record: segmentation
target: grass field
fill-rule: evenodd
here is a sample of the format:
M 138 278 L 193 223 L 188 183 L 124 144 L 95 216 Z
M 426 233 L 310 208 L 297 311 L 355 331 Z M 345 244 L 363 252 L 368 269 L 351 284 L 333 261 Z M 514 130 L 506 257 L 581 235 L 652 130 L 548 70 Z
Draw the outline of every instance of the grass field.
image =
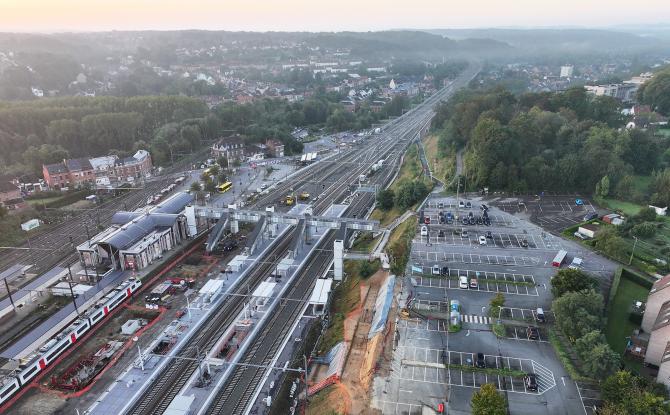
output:
M 629 312 L 634 301 L 646 301 L 650 290 L 626 278 L 621 278 L 620 284 L 614 298 L 608 308 L 607 324 L 605 334 L 608 342 L 614 351 L 618 353 L 623 353 L 626 343 L 625 338 L 631 335 L 632 331 L 639 326 L 629 321 Z
M 423 139 L 424 146 L 428 162 L 435 177 L 448 182 L 452 177 L 455 171 L 456 163 L 456 159 L 455 154 L 450 154 L 445 157 L 438 157 L 438 135 L 429 135 Z
M 623 212 L 624 214 L 629 216 L 634 215 L 642 208 L 642 206 L 631 202 L 622 201 L 614 199 L 609 199 L 602 199 L 610 209 Z
M 360 276 L 358 272 L 358 261 L 344 261 L 344 268 L 347 278 L 337 286 L 334 290 L 330 309 L 331 321 L 329 326 L 324 333 L 318 348 L 319 354 L 327 353 L 331 348 L 344 339 L 344 320 L 347 314 L 356 309 L 360 301 Z

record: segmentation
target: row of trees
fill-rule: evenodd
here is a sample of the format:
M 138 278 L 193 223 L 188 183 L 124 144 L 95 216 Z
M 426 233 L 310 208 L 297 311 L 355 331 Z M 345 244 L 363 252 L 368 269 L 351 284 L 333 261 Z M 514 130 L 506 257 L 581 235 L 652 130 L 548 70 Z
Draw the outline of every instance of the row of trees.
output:
M 548 189 L 593 192 L 597 184 L 607 175 L 609 183 L 606 192 L 626 193 L 633 187 L 633 174 L 647 175 L 670 164 L 670 151 L 667 144 L 647 132 L 636 130 L 619 130 L 622 123 L 617 102 L 609 97 L 592 98 L 579 88 L 559 93 L 542 93 L 526 94 L 516 97 L 506 90 L 498 89 L 486 93 L 469 91 L 458 94 L 454 100 L 440 106 L 435 121 L 440 130 L 439 144 L 441 149 L 453 147 L 466 149 L 464 160 L 470 183 L 477 187 L 487 186 L 494 189 L 525 190 L 535 191 Z
M 620 357 L 608 344 L 602 331 L 604 327 L 604 301 L 602 295 L 595 290 L 597 283 L 592 277 L 580 270 L 574 269 L 562 269 L 551 279 L 552 293 L 555 298 L 552 304 L 552 309 L 556 318 L 556 326 L 569 340 L 580 361 L 580 368 L 583 374 L 592 378 L 601 378 L 611 374 L 619 367 Z

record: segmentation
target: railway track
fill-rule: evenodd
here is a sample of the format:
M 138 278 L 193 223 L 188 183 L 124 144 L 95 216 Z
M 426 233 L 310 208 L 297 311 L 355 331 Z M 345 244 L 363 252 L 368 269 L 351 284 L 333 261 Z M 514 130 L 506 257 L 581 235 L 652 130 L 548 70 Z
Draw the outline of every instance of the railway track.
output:
M 372 163 L 382 158 L 388 160 L 383 169 L 372 180 L 382 186 L 389 182 L 406 148 L 423 129 L 427 128 L 433 114 L 432 106 L 448 95 L 442 91 L 425 101 L 425 105 L 417 107 L 408 112 L 405 118 L 395 120 L 388 124 L 383 134 L 369 141 L 365 148 L 352 149 L 311 168 L 276 187 L 270 194 L 256 202 L 256 206 L 275 201 L 291 188 L 313 181 L 324 183 L 323 190 L 313 205 L 315 212 L 321 213 L 325 208 L 347 196 L 350 184 L 360 175 L 368 171 Z M 242 310 L 244 296 L 233 295 L 228 297 L 220 311 L 198 331 L 194 338 L 179 354 L 188 359 L 180 359 L 168 365 L 126 413 L 133 414 L 162 414 L 199 367 L 195 350 L 208 352 Z M 304 302 L 288 301 L 282 303 L 278 312 L 265 324 L 258 337 L 243 357 L 244 361 L 265 361 L 274 355 Z M 246 408 L 264 370 L 236 366 L 225 387 L 217 393 L 208 413 L 234 414 L 241 408 Z M 289 288 L 288 298 L 305 298 L 314 282 L 315 270 L 319 276 L 332 261 L 331 247 L 336 233 L 331 231 L 308 261 L 307 266 Z M 259 258 L 243 287 L 237 288 L 244 293 L 252 289 L 273 271 L 276 262 Z M 365 193 L 353 200 L 347 211 L 348 215 L 363 216 L 374 200 L 374 193 Z M 284 237 L 266 258 L 283 258 L 292 237 Z M 354 168 L 341 168 L 346 164 Z
M 223 387 L 214 395 L 203 414 L 229 414 L 234 415 L 243 414 L 252 401 L 266 371 L 265 367 L 271 364 L 294 321 L 298 318 L 315 282 L 315 276 L 323 275 L 330 266 L 332 259 L 331 248 L 336 235 L 335 231 L 330 231 L 329 235 L 316 249 L 316 254 L 312 255 L 306 267 L 301 271 L 286 297 L 296 301 L 281 301 L 278 310 L 273 311 L 272 316 L 262 327 L 252 346 L 245 352 L 241 360 L 242 365 L 235 366 Z M 413 140 L 414 135 L 422 129 L 432 118 L 432 108 L 417 117 L 417 121 L 399 137 L 394 145 L 380 152 L 388 162 L 383 174 L 373 175 L 373 182 L 383 187 L 389 184 L 405 149 Z M 374 202 L 374 195 L 367 193 L 355 200 L 346 212 L 348 216 L 361 217 Z M 380 149 L 384 143 L 375 145 L 375 150 Z

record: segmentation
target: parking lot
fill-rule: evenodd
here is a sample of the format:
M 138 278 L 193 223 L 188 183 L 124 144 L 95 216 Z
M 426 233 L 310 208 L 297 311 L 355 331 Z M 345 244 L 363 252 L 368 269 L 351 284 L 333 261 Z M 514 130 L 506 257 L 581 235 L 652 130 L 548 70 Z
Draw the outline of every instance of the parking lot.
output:
M 487 247 L 507 248 L 530 249 L 539 249 L 558 250 L 563 249 L 563 245 L 559 239 L 551 234 L 543 233 L 539 235 L 528 234 L 500 233 L 476 227 L 477 229 L 461 227 L 422 225 L 428 228 L 428 236 L 422 236 L 420 233 L 421 226 L 417 231 L 418 236 L 413 242 L 421 244 L 443 244 L 455 246 L 465 246 L 477 249 Z M 467 236 L 462 236 L 463 231 L 467 231 Z M 485 239 L 480 240 L 481 236 Z
M 443 262 L 447 264 L 457 263 L 464 264 L 479 264 L 509 266 L 537 266 L 541 263 L 537 257 L 510 255 L 495 255 L 471 253 L 466 253 L 448 252 L 418 248 L 412 250 L 411 257 L 412 261 L 425 261 L 430 262 L 432 261 Z
M 390 374 L 384 381 L 385 388 L 376 407 L 384 413 L 421 413 L 422 404 L 435 409 L 438 403 L 448 401 L 450 413 L 470 413 L 471 394 L 485 383 L 492 383 L 506 394 L 510 413 L 527 415 L 544 414 L 590 414 L 589 408 L 597 404 L 597 391 L 571 381 L 548 340 L 554 319 L 551 309 L 550 279 L 557 272 L 551 263 L 557 251 L 563 249 L 570 255 L 585 258 L 586 265 L 604 278 L 617 267 L 583 251 L 582 247 L 549 232 L 528 221 L 536 210 L 546 217 L 579 217 L 591 205 L 575 208 L 567 198 L 533 204 L 524 202 L 520 215 L 517 200 L 486 202 L 491 225 L 439 224 L 439 211 L 456 213 L 455 199 L 439 198 L 424 205 L 424 216 L 430 218 L 426 235 L 421 236 L 421 223 L 417 228 L 411 251 L 406 277 L 402 279 L 402 293 L 410 310 L 410 318 L 396 319 L 395 346 Z M 504 295 L 505 305 L 497 316 L 489 315 L 491 298 L 499 292 Z M 460 327 L 450 327 L 451 300 L 458 300 L 456 307 L 460 316 Z M 475 217 L 481 215 L 480 200 L 472 199 L 470 209 L 457 209 L 460 214 L 472 212 Z M 525 373 L 535 373 L 538 391 L 528 390 L 524 381 Z M 543 308 L 544 322 L 537 320 L 537 308 Z M 477 359 L 477 353 L 483 353 L 484 368 Z M 479 236 L 484 236 L 486 243 L 480 245 Z M 467 237 L 461 237 L 462 229 L 467 231 Z M 516 217 L 505 210 L 517 212 Z M 503 332 L 497 325 L 499 319 Z
M 474 368 L 475 360 L 475 353 L 440 349 L 413 347 L 403 347 L 396 351 L 402 356 L 401 360 L 392 367 L 394 376 L 401 380 L 417 382 L 439 383 L 454 386 L 473 388 L 477 388 L 486 383 L 494 383 L 498 389 L 512 393 L 518 393 L 539 395 L 556 386 L 555 378 L 552 372 L 538 363 L 530 359 L 484 354 L 485 368 Z M 523 379 L 524 374 L 536 374 L 537 390 L 529 390 Z M 505 374 L 514 373 L 515 376 Z
M 498 292 L 515 295 L 539 295 L 535 281 L 532 275 L 527 275 L 498 272 L 479 271 L 463 269 L 455 269 L 449 268 L 449 277 L 445 276 L 436 278 L 430 277 L 416 276 L 412 277 L 412 283 L 417 287 L 425 287 L 451 289 L 465 289 L 487 293 Z M 477 287 L 460 288 L 459 283 L 459 277 L 466 277 L 469 283 L 472 278 L 477 280 Z

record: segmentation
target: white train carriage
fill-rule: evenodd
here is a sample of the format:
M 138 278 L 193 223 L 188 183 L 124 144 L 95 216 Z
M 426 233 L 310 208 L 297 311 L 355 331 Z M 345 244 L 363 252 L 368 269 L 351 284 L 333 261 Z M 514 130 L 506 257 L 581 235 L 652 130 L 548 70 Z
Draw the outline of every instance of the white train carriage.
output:
M 11 396 L 21 388 L 21 385 L 16 377 L 8 377 L 3 380 L 2 385 L 0 388 L 0 405 L 4 404 L 8 400 L 12 397 Z
M 141 281 L 134 279 L 130 279 L 121 284 L 104 297 L 93 307 L 86 312 L 83 318 L 77 320 L 41 347 L 38 353 L 34 354 L 27 366 L 21 370 L 17 376 L 6 378 L 0 388 L 0 405 L 9 400 L 14 393 L 33 379 L 43 370 L 52 363 L 66 350 L 75 343 L 89 330 L 141 287 Z

